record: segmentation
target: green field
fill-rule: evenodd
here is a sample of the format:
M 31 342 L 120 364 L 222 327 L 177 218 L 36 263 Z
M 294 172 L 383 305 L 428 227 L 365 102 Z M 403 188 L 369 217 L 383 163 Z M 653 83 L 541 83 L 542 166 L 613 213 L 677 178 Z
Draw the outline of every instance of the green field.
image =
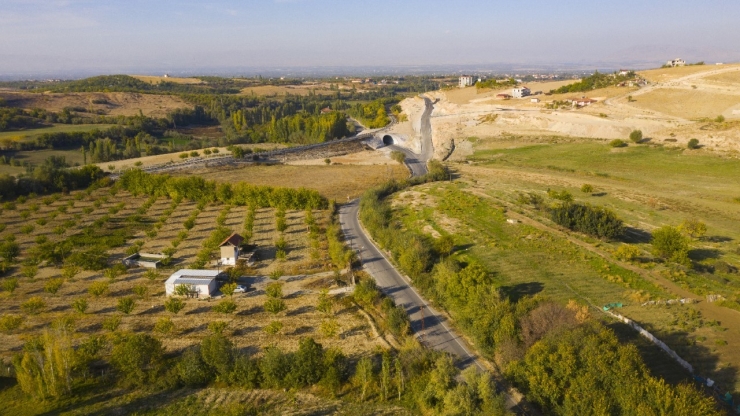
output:
M 617 301 L 627 303 L 619 312 L 637 321 L 656 334 L 696 367 L 700 374 L 711 374 L 727 386 L 740 385 L 734 375 L 740 355 L 729 346 L 740 339 L 737 311 L 704 301 L 706 294 L 721 294 L 731 300 L 740 297 L 740 274 L 711 271 L 711 266 L 720 260 L 740 267 L 740 204 L 736 199 L 740 194 L 740 161 L 706 152 L 641 145 L 615 150 L 601 143 L 558 138 L 538 140 L 511 139 L 478 141 L 475 152 L 468 162 L 451 165 L 460 179 L 452 185 L 430 187 L 420 197 L 426 209 L 400 209 L 405 225 L 420 229 L 428 224 L 442 234 L 452 224 L 458 224 L 454 234 L 462 247 L 470 246 L 466 254 L 484 262 L 494 271 L 500 284 L 507 287 L 527 289 L 563 301 L 570 299 L 588 299 L 597 305 Z M 577 201 L 610 208 L 630 227 L 624 241 L 641 248 L 646 259 L 631 265 L 638 273 L 631 273 L 643 284 L 631 283 L 629 289 L 614 276 L 625 276 L 621 267 L 594 256 L 596 251 L 609 255 L 622 241 L 605 242 L 575 233 L 560 234 L 546 212 L 516 203 L 523 192 L 541 195 L 547 205 L 557 202 L 547 196 L 547 189 L 570 192 Z M 696 269 L 681 271 L 651 259 L 650 231 L 664 225 L 678 225 L 690 217 L 706 223 L 708 230 L 705 237 L 692 241 L 690 254 Z M 640 306 L 637 295 L 630 296 L 633 288 L 650 292 L 652 299 L 689 297 L 702 301 L 690 306 Z M 503 222 L 504 215 L 522 215 L 541 224 L 539 228 Z M 588 193 L 580 192 L 582 184 L 591 184 L 595 190 Z M 658 282 L 662 289 L 649 288 L 650 282 Z M 656 372 L 666 374 L 665 369 L 653 368 Z M 478 198 L 478 203 L 469 202 L 469 198 Z
M 76 125 L 64 124 L 55 124 L 51 127 L 47 127 L 43 128 L 17 131 L 10 131 L 0 132 L 0 141 L 7 139 L 16 141 L 25 140 L 29 140 L 46 133 L 65 133 L 84 132 L 97 129 L 102 130 L 114 126 L 110 124 L 80 124 Z

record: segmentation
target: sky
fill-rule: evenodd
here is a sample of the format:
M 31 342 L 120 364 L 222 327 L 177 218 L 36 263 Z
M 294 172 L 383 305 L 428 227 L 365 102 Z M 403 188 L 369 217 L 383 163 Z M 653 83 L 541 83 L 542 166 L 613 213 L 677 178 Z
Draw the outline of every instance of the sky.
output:
M 571 64 L 589 67 L 626 64 L 656 66 L 678 56 L 689 61 L 740 62 L 740 0 L 621 0 L 530 0 L 498 1 L 376 0 L 372 1 L 332 0 L 177 1 L 157 0 L 0 0 L 0 75 L 92 73 L 185 73 L 249 72 L 250 68 L 288 69 L 306 67 L 382 67 L 496 65 L 526 66 Z

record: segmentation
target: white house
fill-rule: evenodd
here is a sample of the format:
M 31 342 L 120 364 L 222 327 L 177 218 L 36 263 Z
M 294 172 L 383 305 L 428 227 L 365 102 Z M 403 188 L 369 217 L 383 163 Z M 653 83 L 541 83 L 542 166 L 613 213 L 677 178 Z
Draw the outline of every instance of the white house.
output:
M 190 289 L 190 293 L 196 297 L 209 297 L 218 290 L 218 284 L 217 279 L 222 273 L 218 271 L 210 270 L 181 269 L 174 273 L 166 280 L 165 285 L 166 295 L 171 296 L 175 293 L 176 287 L 182 285 L 187 285 Z
M 459 77 L 459 87 L 462 88 L 466 87 L 471 86 L 475 83 L 474 82 L 473 76 L 469 75 L 463 75 Z
M 666 64 L 666 66 L 675 67 L 680 66 L 684 66 L 687 64 L 686 63 L 683 59 L 679 58 L 675 58 L 677 59 L 667 61 Z
M 240 246 L 245 239 L 237 233 L 233 233 L 227 238 L 219 245 L 221 254 L 221 265 L 236 265 L 236 261 L 239 257 L 240 253 Z
M 518 88 L 514 88 L 512 91 L 512 96 L 515 98 L 522 98 L 531 95 L 531 92 L 529 88 L 525 86 L 522 86 Z

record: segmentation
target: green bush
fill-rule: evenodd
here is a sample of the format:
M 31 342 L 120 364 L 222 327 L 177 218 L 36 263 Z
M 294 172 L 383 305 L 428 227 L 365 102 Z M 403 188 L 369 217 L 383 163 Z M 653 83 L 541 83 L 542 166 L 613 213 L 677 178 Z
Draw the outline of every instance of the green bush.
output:
M 123 376 L 124 381 L 128 384 L 142 386 L 156 382 L 160 371 L 164 365 L 163 357 L 164 353 L 164 349 L 160 341 L 146 334 L 128 334 L 117 340 L 112 349 L 111 356 L 111 363 Z
M 77 312 L 81 314 L 84 314 L 88 308 L 88 301 L 84 298 L 78 298 L 73 301 L 71 307 Z
M 9 277 L 2 280 L 2 289 L 12 294 L 18 287 L 19 286 L 18 281 L 18 279 L 14 277 Z
M 562 226 L 575 231 L 580 232 L 600 238 L 612 239 L 620 236 L 623 232 L 624 228 L 622 220 L 618 218 L 614 212 L 602 207 L 596 207 L 586 204 L 570 203 L 566 203 L 551 209 L 551 219 L 556 223 Z
M 609 146 L 613 147 L 614 148 L 618 148 L 627 147 L 628 145 L 627 143 L 620 139 L 616 139 L 609 142 Z
M 634 130 L 630 133 L 629 138 L 632 142 L 637 143 L 641 142 L 643 138 L 643 134 L 641 130 Z
M 271 322 L 263 328 L 264 332 L 271 335 L 275 335 L 281 331 L 283 327 L 283 323 L 279 321 L 276 320 Z
M 24 317 L 19 315 L 13 315 L 7 314 L 9 315 L 3 315 L 0 319 L 0 331 L 7 333 L 15 330 L 19 328 L 22 324 L 24 320 Z
M 213 311 L 219 313 L 226 314 L 230 314 L 234 312 L 237 308 L 236 304 L 233 300 L 229 299 L 224 299 L 217 304 L 213 307 Z
M 101 281 L 97 281 L 90 284 L 88 288 L 89 294 L 95 297 L 100 297 L 108 292 L 109 284 L 106 282 Z
M 271 314 L 276 314 L 286 309 L 285 303 L 282 299 L 274 298 L 268 298 L 265 302 L 263 306 L 266 312 L 273 313 Z
M 687 145 L 688 149 L 695 149 L 699 148 L 699 140 L 695 138 L 691 138 L 693 139 L 690 139 Z
M 161 318 L 155 323 L 154 330 L 155 331 L 161 334 L 167 334 L 171 333 L 174 329 L 174 324 L 170 317 L 166 317 Z
M 689 247 L 689 240 L 681 232 L 679 228 L 670 226 L 664 226 L 652 232 L 652 240 L 653 254 L 666 260 L 689 266 L 690 262 L 688 257 Z
M 105 318 L 102 323 L 102 328 L 111 332 L 115 332 L 118 328 L 120 325 L 121 321 L 121 317 L 117 315 L 116 315 Z
M 32 297 L 28 299 L 28 300 L 21 304 L 21 309 L 26 313 L 32 315 L 36 315 L 43 311 L 46 307 L 46 303 L 41 297 L 35 296 L 37 297 Z
M 590 193 L 594 192 L 594 189 L 592 185 L 588 184 L 583 184 L 580 189 L 582 193 Z
M 185 302 L 178 298 L 171 297 L 165 301 L 164 306 L 167 311 L 176 315 L 185 307 Z
M 52 278 L 47 281 L 44 286 L 44 291 L 51 294 L 56 294 L 61 287 L 64 282 L 64 278 Z

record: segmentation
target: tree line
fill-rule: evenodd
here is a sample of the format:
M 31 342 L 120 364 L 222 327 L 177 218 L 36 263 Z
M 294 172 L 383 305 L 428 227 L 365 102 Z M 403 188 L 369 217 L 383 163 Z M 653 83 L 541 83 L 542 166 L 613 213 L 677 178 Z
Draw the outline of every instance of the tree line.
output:
M 327 207 L 327 200 L 316 191 L 303 188 L 288 188 L 252 185 L 244 182 L 239 182 L 235 184 L 208 181 L 200 177 L 174 177 L 167 175 L 146 173 L 138 169 L 132 169 L 123 173 L 118 181 L 120 187 L 135 195 L 162 196 L 172 198 L 183 198 L 196 201 L 218 201 L 223 203 L 242 206 L 247 205 L 259 207 L 269 207 L 299 210 L 310 209 L 322 209 Z
M 603 74 L 596 71 L 591 75 L 583 78 L 578 82 L 562 86 L 560 88 L 550 91 L 553 93 L 561 94 L 565 93 L 584 92 L 606 87 L 616 85 L 622 82 L 634 79 L 636 74 L 632 71 L 629 71 L 626 75 L 621 75 L 616 72 L 612 74 Z

